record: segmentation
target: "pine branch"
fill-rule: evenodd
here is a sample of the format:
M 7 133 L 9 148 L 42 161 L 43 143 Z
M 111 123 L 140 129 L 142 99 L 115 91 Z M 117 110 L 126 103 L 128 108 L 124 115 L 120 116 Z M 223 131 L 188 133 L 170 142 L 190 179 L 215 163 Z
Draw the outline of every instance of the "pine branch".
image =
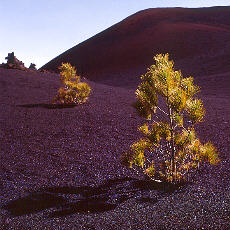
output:
M 187 133 L 188 131 L 188 135 L 184 142 L 182 143 L 182 147 L 183 145 L 188 139 L 191 133 L 191 129 L 192 130 L 191 128 L 189 131 L 185 128 L 184 127 L 183 125 L 182 127 Z M 192 126 L 193 129 L 194 125 L 194 123 Z
M 156 116 L 157 119 L 161 121 L 163 120 L 164 122 L 168 121 L 163 117 L 161 118 L 156 114 L 153 115 Z M 157 121 L 156 123 L 158 123 Z
M 166 115 L 169 116 L 169 114 L 167 113 L 162 109 L 158 106 L 156 106 L 158 109 Z

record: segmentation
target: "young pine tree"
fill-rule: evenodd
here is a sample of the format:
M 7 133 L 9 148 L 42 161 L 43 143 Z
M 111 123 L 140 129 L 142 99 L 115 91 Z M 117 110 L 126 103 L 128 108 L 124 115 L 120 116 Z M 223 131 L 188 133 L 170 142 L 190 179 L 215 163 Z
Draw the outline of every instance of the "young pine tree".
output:
M 69 104 L 81 104 L 86 102 L 91 91 L 91 90 L 90 86 L 86 83 L 80 81 L 80 76 L 76 75 L 76 69 L 73 67 L 68 63 L 61 63 L 63 64 L 59 67 L 60 73 L 60 79 L 63 84 L 64 84 L 64 87 L 62 87 L 58 90 L 58 94 L 54 97 L 52 102 L 54 103 Z
M 154 57 L 156 64 L 147 69 L 147 73 L 141 76 L 142 83 L 138 87 L 136 94 L 137 101 L 135 104 L 138 113 L 146 119 L 146 123 L 139 127 L 139 131 L 143 134 L 143 137 L 132 144 L 130 151 L 123 154 L 122 159 L 123 163 L 131 168 L 134 166 L 140 167 L 151 179 L 176 183 L 187 180 L 192 172 L 199 166 L 202 161 L 206 161 L 214 165 L 219 162 L 217 151 L 210 142 L 203 144 L 199 141 L 195 132 L 194 126 L 203 121 L 205 112 L 202 101 L 195 96 L 199 91 L 199 87 L 193 84 L 193 77 L 183 78 L 181 71 L 174 71 L 174 63 L 168 59 L 168 54 L 164 55 L 160 54 Z M 158 103 L 161 98 L 161 108 Z M 186 118 L 187 122 L 183 119 Z

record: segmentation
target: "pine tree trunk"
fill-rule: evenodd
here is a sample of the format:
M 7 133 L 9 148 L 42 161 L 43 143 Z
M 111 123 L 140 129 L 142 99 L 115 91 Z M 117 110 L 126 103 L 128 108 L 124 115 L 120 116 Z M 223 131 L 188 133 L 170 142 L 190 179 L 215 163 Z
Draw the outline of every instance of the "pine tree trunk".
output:
M 169 105 L 169 112 L 170 124 L 171 138 L 171 142 L 170 140 L 171 144 L 171 169 L 172 171 L 171 172 L 173 182 L 175 179 L 174 175 L 176 174 L 175 159 L 175 154 L 174 139 L 174 133 L 173 122 L 172 111 Z

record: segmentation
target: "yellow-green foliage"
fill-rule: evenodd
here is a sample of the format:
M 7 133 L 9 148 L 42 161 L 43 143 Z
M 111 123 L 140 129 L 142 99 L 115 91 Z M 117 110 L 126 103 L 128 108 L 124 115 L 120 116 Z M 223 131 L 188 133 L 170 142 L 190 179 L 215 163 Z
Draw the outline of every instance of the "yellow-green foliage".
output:
M 61 63 L 63 64 L 59 67 L 60 73 L 60 79 L 63 84 L 64 84 L 64 87 L 62 87 L 58 90 L 58 94 L 54 97 L 53 102 L 53 103 L 70 104 L 81 104 L 86 102 L 91 91 L 91 90 L 90 86 L 86 83 L 80 81 L 80 76 L 76 75 L 76 69 L 73 67 L 68 63 Z
M 156 64 L 147 69 L 147 73 L 141 76 L 142 81 L 136 91 L 136 96 L 137 100 L 135 106 L 139 114 L 146 119 L 146 123 L 137 129 L 145 136 L 132 144 L 130 151 L 123 154 L 122 161 L 125 165 L 130 167 L 137 166 L 143 169 L 146 174 L 153 179 L 159 179 L 175 183 L 187 179 L 190 173 L 204 161 L 214 164 L 219 163 L 218 154 L 213 145 L 209 142 L 203 145 L 196 136 L 194 126 L 203 120 L 205 112 L 202 101 L 195 96 L 201 88 L 193 84 L 193 77 L 183 78 L 182 73 L 174 70 L 174 63 L 168 59 L 168 54 L 164 55 L 160 54 L 154 57 Z M 165 103 L 164 110 L 157 104 L 160 96 Z M 187 117 L 187 122 L 183 119 Z

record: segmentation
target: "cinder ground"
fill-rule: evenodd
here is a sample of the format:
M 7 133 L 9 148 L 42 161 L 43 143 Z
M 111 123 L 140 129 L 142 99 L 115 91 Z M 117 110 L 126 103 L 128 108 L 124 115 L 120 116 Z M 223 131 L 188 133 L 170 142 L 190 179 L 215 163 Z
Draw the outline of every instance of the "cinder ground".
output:
M 120 156 L 138 136 L 137 126 L 143 123 L 130 104 L 135 100 L 134 89 L 109 86 L 88 81 L 93 90 L 89 102 L 84 105 L 63 108 L 54 106 L 49 103 L 60 85 L 57 74 L 29 73 L 18 70 L 12 70 L 0 69 L 0 83 L 1 87 L 0 96 L 0 181 L 1 185 L 0 196 L 1 207 L 0 212 L 0 229 L 202 229 L 229 229 L 230 225 L 229 155 L 230 145 L 230 127 L 229 74 L 211 77 L 209 81 L 200 81 L 202 88 L 201 97 L 207 110 L 206 120 L 198 127 L 198 133 L 202 141 L 211 140 L 220 152 L 221 162 L 218 166 L 202 166 L 202 174 L 197 174 L 192 183 L 175 190 L 160 187 L 154 184 L 149 184 L 141 177 L 120 165 L 119 160 Z M 222 84 L 222 89 L 216 87 Z

